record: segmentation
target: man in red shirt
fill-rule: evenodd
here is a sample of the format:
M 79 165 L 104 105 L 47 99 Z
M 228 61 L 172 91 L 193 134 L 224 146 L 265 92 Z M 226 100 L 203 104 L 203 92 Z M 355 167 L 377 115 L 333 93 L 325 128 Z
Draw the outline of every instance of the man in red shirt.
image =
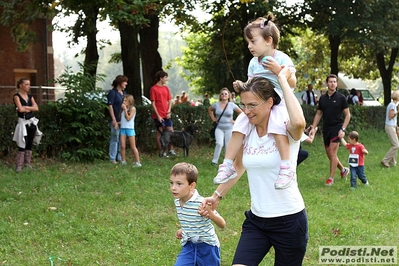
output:
M 168 79 L 168 74 L 163 71 L 158 71 L 156 74 L 157 83 L 151 87 L 150 92 L 150 98 L 153 110 L 152 117 L 154 120 L 156 128 L 156 140 L 158 148 L 161 152 L 161 146 L 160 139 L 161 135 L 164 130 L 173 132 L 173 123 L 171 117 L 171 109 L 173 102 L 172 96 L 168 87 L 165 85 Z M 169 147 L 169 155 L 176 155 L 171 144 Z M 163 154 L 163 157 L 167 157 L 167 154 Z

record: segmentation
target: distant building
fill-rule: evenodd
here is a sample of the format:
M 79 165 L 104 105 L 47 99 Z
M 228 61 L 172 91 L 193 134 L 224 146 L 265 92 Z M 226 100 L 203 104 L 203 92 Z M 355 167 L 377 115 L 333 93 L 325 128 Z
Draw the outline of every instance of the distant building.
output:
M 39 104 L 54 100 L 54 90 L 41 89 L 44 86 L 53 86 L 54 74 L 54 65 L 52 41 L 52 32 L 48 29 L 51 29 L 51 20 L 45 19 L 39 19 L 30 24 L 30 28 L 36 33 L 37 38 L 37 42 L 30 45 L 25 52 L 17 52 L 17 45 L 13 40 L 10 32 L 10 28 L 0 25 L 0 104 L 13 104 L 12 97 L 16 90 L 16 82 L 21 78 L 29 78 L 31 81 L 31 93 L 35 98 L 36 102 Z

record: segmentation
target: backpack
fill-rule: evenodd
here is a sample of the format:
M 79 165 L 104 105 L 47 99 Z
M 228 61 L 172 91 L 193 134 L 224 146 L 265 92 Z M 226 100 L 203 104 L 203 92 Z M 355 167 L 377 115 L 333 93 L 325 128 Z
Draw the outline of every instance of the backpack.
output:
M 354 105 L 353 99 L 354 95 L 348 95 L 347 102 L 348 104 L 353 105 Z

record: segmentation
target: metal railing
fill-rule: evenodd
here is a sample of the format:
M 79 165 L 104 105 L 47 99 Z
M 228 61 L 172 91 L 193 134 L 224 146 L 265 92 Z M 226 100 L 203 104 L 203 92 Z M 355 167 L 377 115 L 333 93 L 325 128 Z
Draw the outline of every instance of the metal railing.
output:
M 33 95 L 38 105 L 44 104 L 48 102 L 53 102 L 64 97 L 64 95 L 66 88 L 64 87 L 42 86 L 31 86 L 31 89 L 30 94 Z M 0 90 L 5 89 L 10 91 L 14 90 L 17 91 L 16 87 L 14 86 L 0 86 Z M 10 100 L 2 103 L 6 104 L 13 104 L 12 99 L 9 99 Z

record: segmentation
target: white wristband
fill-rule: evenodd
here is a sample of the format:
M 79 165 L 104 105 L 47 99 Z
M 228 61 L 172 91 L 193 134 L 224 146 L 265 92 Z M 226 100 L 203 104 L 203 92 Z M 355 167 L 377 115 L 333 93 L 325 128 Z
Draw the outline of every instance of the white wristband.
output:
M 220 191 L 219 193 L 216 189 L 214 192 L 220 200 L 224 198 L 223 197 L 220 193 Z

